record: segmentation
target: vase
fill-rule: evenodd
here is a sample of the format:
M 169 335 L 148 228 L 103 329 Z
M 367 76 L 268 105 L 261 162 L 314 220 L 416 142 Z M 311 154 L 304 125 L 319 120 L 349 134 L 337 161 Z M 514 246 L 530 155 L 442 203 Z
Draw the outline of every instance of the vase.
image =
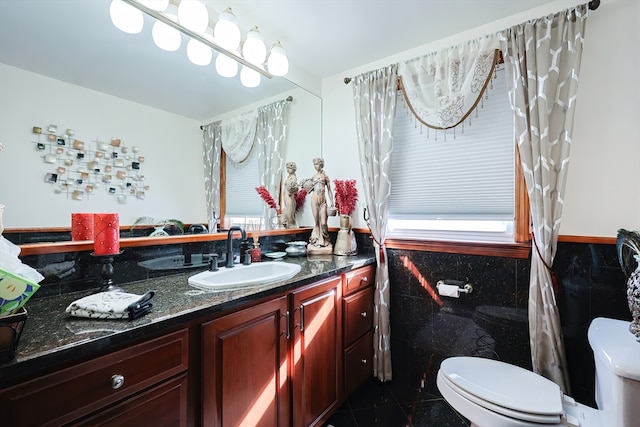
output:
M 250 249 L 250 253 L 251 263 L 253 263 L 260 262 L 262 256 L 261 252 L 260 243 L 254 243 L 252 249 Z
M 340 227 L 337 234 L 336 241 L 334 247 L 334 255 L 350 255 L 354 253 L 352 246 L 351 225 L 350 216 L 346 215 L 340 215 Z

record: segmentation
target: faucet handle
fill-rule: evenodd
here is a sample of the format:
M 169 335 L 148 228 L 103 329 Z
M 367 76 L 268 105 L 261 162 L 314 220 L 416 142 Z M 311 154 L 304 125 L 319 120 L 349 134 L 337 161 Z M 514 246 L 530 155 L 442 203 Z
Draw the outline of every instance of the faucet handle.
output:
M 249 251 L 246 251 L 244 255 L 243 265 L 250 265 L 251 263 L 251 255 Z
M 218 254 L 216 253 L 212 254 L 210 254 L 209 267 L 209 271 L 218 271 Z

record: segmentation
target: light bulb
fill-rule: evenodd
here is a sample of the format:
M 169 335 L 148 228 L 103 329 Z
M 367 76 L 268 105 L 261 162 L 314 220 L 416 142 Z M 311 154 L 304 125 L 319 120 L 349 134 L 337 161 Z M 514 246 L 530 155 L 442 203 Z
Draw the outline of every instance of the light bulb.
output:
M 167 51 L 175 51 L 179 49 L 181 42 L 181 37 L 179 31 L 160 21 L 156 21 L 153 26 L 152 31 L 152 37 L 156 45 L 160 48 Z
M 237 50 L 240 44 L 241 36 L 237 21 L 230 8 L 227 8 L 224 12 L 220 14 L 219 19 L 214 28 L 214 39 L 217 44 L 227 50 L 232 51 Z
M 289 64 L 285 49 L 281 46 L 280 42 L 276 42 L 272 48 L 267 62 L 267 66 L 268 70 L 272 75 L 277 76 L 285 76 L 288 72 Z
M 143 13 L 132 6 L 120 0 L 113 0 L 110 5 L 110 16 L 113 24 L 121 31 L 131 34 L 136 34 L 140 33 L 144 24 Z
M 212 59 L 212 52 L 211 48 L 199 41 L 194 39 L 190 39 L 187 45 L 187 55 L 189 60 L 196 65 L 204 66 L 209 65 Z
M 161 12 L 166 10 L 169 4 L 169 0 L 138 0 L 139 3 L 153 10 L 160 11 L 162 11 Z
M 233 59 L 223 54 L 218 54 L 215 63 L 216 70 L 219 75 L 223 77 L 235 77 L 237 73 L 238 69 L 238 63 Z
M 197 0 L 181 0 L 178 7 L 178 20 L 183 26 L 190 30 L 198 32 L 205 32 L 209 24 L 208 10 L 204 4 Z
M 240 78 L 242 85 L 248 88 L 253 88 L 259 86 L 261 79 L 260 74 L 256 71 L 244 65 L 240 73 Z
M 259 32 L 257 27 L 255 27 L 247 33 L 245 41 L 242 48 L 242 52 L 244 59 L 253 64 L 260 65 L 264 63 L 266 58 L 266 48 L 263 35 Z

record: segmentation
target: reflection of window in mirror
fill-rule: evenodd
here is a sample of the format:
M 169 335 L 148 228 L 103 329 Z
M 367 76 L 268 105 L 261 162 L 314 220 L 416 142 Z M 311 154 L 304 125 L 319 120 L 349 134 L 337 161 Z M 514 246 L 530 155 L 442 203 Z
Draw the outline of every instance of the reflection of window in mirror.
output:
M 224 226 L 239 225 L 244 226 L 247 220 L 263 219 L 263 202 L 255 189 L 260 183 L 257 150 L 251 150 L 251 152 L 246 160 L 241 163 L 236 163 L 228 159 L 223 150 L 221 157 L 221 208 L 223 215 Z

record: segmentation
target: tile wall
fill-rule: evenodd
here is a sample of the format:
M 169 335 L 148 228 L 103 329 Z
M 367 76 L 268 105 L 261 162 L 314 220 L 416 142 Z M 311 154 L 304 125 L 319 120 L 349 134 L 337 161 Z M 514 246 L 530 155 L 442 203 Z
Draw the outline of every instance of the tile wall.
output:
M 394 381 L 418 388 L 426 374 L 433 371 L 432 361 L 455 355 L 479 356 L 493 358 L 531 369 L 527 314 L 530 260 L 399 250 L 389 250 L 391 291 L 392 358 L 394 370 Z M 616 257 L 615 245 L 577 244 L 559 243 L 554 269 L 562 288 L 558 298 L 573 396 L 580 402 L 593 406 L 594 370 L 592 353 L 587 341 L 587 329 L 592 319 L 599 316 L 631 320 L 626 301 L 626 285 Z M 456 298 L 434 296 L 437 281 L 445 279 L 460 280 L 473 285 L 473 292 Z

